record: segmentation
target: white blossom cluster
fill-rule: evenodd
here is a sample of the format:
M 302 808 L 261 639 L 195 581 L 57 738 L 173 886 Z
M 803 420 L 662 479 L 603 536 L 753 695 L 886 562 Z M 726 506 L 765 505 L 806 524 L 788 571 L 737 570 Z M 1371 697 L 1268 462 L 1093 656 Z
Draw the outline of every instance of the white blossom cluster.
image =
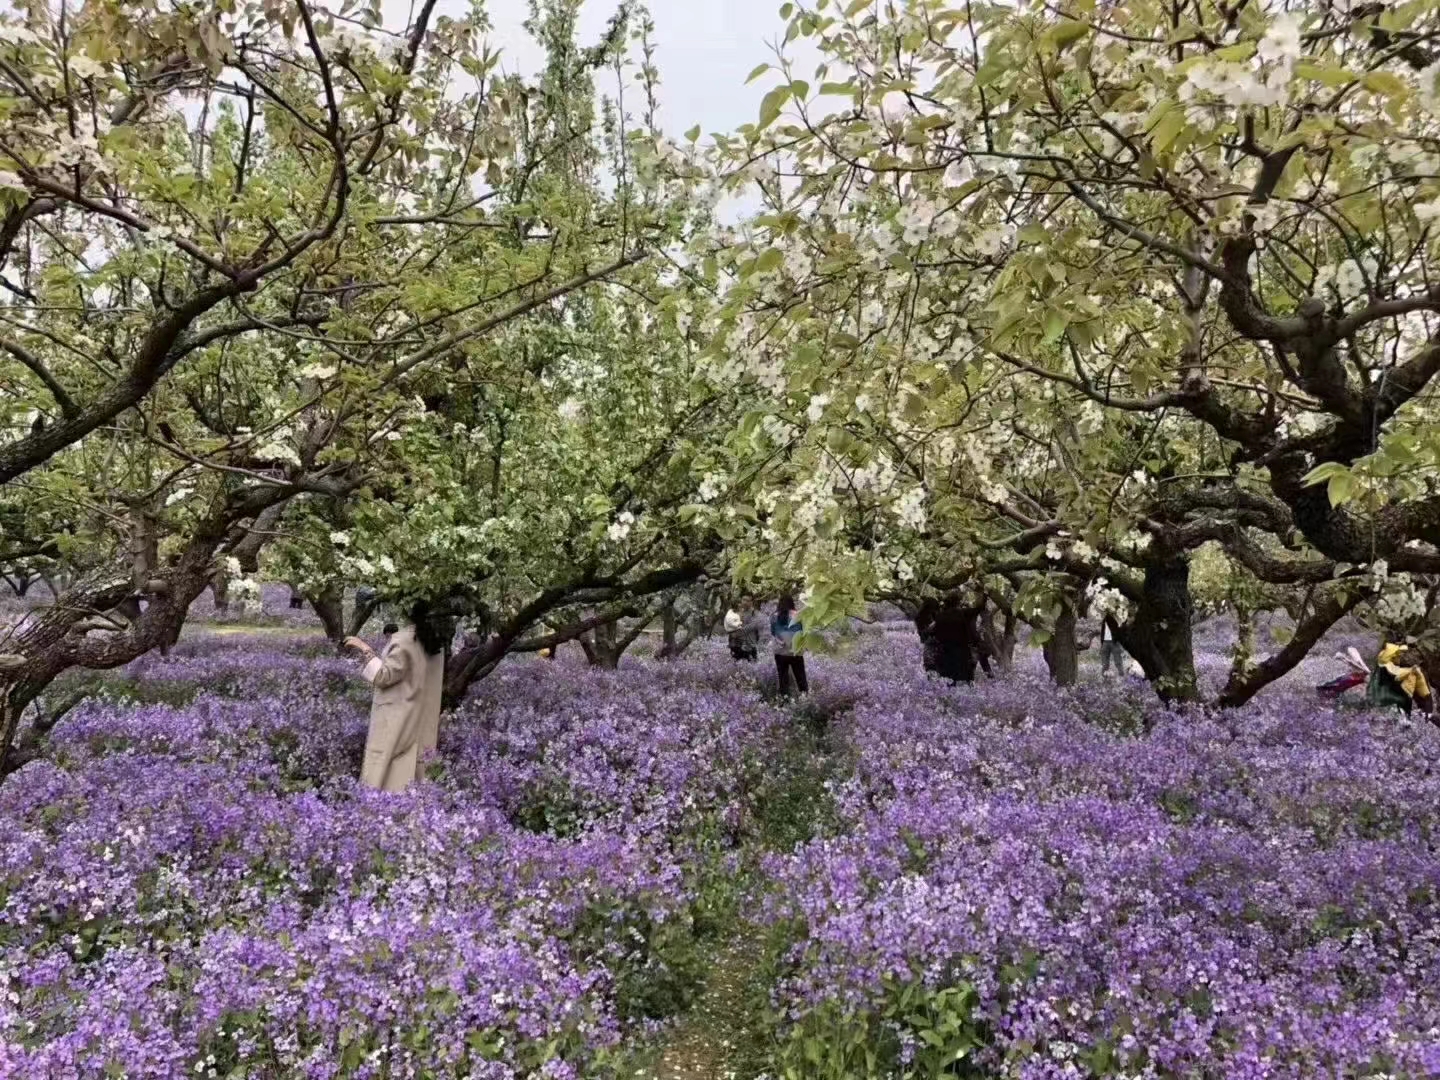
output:
M 1102 618 L 1107 615 L 1123 623 L 1130 617 L 1130 602 L 1103 577 L 1098 577 L 1087 586 L 1085 594 L 1088 608 L 1094 616 Z
M 607 527 L 606 534 L 610 541 L 618 543 L 626 539 L 630 534 L 636 522 L 636 516 L 629 511 L 622 511 L 617 515 L 616 520 Z

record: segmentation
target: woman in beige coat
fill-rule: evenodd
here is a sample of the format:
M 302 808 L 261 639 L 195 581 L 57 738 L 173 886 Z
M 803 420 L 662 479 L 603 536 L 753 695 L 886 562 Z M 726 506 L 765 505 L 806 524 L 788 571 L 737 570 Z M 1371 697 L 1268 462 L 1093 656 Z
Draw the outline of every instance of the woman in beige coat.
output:
M 420 753 L 435 749 L 444 661 L 444 636 L 434 624 L 426 605 L 416 604 L 411 613 L 411 624 L 396 632 L 379 656 L 360 638 L 347 638 L 346 644 L 367 658 L 361 673 L 375 689 L 360 780 L 368 787 L 391 792 L 403 792 L 415 778 Z

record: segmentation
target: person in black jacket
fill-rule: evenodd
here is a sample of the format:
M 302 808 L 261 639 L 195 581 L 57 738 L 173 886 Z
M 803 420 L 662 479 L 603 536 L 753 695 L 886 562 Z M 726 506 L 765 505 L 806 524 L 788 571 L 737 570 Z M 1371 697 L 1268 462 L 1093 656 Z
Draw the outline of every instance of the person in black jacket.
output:
M 1124 652 L 1116 637 L 1118 626 L 1113 616 L 1107 613 L 1103 615 L 1100 630 L 1100 658 L 1102 666 L 1102 677 L 1108 678 L 1112 662 L 1117 675 L 1123 677 L 1125 673 L 1124 666 Z

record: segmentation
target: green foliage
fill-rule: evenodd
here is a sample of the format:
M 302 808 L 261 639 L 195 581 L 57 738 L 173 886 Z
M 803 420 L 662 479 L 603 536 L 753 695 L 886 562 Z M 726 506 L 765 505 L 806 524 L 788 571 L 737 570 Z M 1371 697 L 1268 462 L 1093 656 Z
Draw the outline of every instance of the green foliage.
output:
M 1279 546 L 1277 579 L 1305 552 L 1294 529 L 1302 483 L 1324 483 L 1336 520 L 1409 521 L 1433 565 L 1438 446 L 1428 322 L 1440 305 L 1429 289 L 1437 183 L 1396 163 L 1427 148 L 1437 129 L 1436 86 L 1418 56 L 1376 55 L 1369 24 L 1279 3 L 1201 14 L 1178 31 L 1163 4 L 971 8 L 920 3 L 794 6 L 785 40 L 812 37 L 822 57 L 821 91 L 842 94 L 827 116 L 814 113 L 785 50 L 771 68 L 782 74 L 756 125 L 717 143 L 715 161 L 728 186 L 762 202 L 742 242 L 716 259 L 729 287 L 710 316 L 718 330 L 706 358 L 709 379 L 766 392 L 736 435 L 777 455 L 757 495 L 763 552 L 746 565 L 765 581 L 805 580 L 814 628 L 838 620 L 866 596 L 919 595 L 994 566 L 1015 575 L 1112 585 L 1133 602 L 1156 551 L 1189 551 L 1207 542 Z M 1301 310 L 1352 318 L 1354 340 L 1292 364 L 1310 331 Z M 1406 30 L 1435 29 L 1434 9 L 1409 6 Z M 1234 303 L 1240 265 L 1260 323 Z M 1329 103 L 1342 100 L 1366 120 L 1337 124 Z M 1363 414 L 1381 430 L 1346 439 Z M 1025 615 L 1045 627 L 1048 604 L 1032 604 Z M 804 125 L 780 119 L 786 107 L 804 115 Z
M 934 989 L 918 979 L 913 981 L 890 981 L 878 989 L 876 1005 L 863 1011 L 845 1009 L 834 1002 L 809 1012 L 799 1026 L 781 1035 L 775 1055 L 776 1074 L 788 1080 L 837 1080 L 899 1078 L 906 1080 L 980 1079 L 985 1074 L 972 1064 L 975 1052 L 987 1045 L 989 1036 L 979 1012 L 978 993 L 964 981 Z

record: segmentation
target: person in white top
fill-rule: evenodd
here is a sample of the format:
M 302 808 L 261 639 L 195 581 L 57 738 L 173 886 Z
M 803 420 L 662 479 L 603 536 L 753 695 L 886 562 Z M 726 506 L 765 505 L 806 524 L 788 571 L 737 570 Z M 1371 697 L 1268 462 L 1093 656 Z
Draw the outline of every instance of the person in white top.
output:
M 347 638 L 345 644 L 366 658 L 361 674 L 375 689 L 360 780 L 366 786 L 390 792 L 403 792 L 415 778 L 420 753 L 433 749 L 438 741 L 438 724 L 444 668 L 445 635 L 423 602 L 413 606 L 409 624 L 396 631 L 379 656 L 361 638 Z
M 727 633 L 729 650 L 732 658 L 738 661 L 755 661 L 758 657 L 758 648 L 761 628 L 750 597 L 743 597 L 739 602 L 739 610 L 728 610 L 724 620 L 724 627 Z

